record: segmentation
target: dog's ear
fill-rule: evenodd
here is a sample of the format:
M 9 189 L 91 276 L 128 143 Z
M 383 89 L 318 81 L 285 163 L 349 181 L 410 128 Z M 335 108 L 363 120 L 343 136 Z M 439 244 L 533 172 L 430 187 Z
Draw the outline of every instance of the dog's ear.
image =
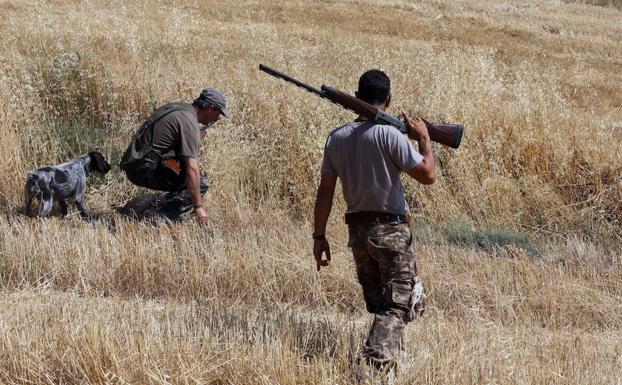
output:
M 94 151 L 89 153 L 89 155 L 91 159 L 90 166 L 91 170 L 95 170 L 101 172 L 102 174 L 106 174 L 110 170 L 111 166 L 105 159 L 104 157 L 101 153 Z

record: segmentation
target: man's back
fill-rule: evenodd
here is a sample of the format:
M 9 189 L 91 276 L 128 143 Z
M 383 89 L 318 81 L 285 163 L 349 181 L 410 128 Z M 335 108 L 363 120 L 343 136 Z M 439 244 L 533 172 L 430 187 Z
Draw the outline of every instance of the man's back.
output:
M 344 196 L 348 206 L 347 212 L 373 211 L 400 214 L 404 214 L 409 210 L 404 198 L 403 189 L 399 172 L 411 170 L 424 158 L 414 148 L 410 142 L 394 127 L 386 125 L 379 125 L 372 122 L 352 122 L 333 131 L 328 137 L 321 172 L 330 176 L 338 176 L 341 180 Z
M 177 110 L 169 113 L 156 122 L 154 126 L 153 141 L 153 148 L 161 153 L 165 153 L 171 150 L 175 152 L 177 156 L 185 156 L 198 159 L 200 143 L 199 124 L 197 121 L 196 113 L 192 110 L 191 105 L 187 106 L 191 108 Z

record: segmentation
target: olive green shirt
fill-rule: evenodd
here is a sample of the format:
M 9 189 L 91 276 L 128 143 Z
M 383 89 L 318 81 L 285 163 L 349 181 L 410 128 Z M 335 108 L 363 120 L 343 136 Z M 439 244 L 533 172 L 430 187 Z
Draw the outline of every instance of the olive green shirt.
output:
M 173 150 L 178 157 L 189 157 L 198 159 L 199 155 L 200 141 L 200 124 L 198 123 L 195 111 L 179 110 L 169 113 L 156 122 L 154 126 L 153 148 L 163 153 Z

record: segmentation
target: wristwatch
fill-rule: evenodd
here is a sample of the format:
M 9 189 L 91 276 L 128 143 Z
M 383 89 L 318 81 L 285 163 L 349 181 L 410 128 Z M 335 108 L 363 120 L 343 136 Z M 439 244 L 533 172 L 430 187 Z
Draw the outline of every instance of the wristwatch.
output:
M 326 240 L 325 234 L 319 234 L 313 233 L 312 235 L 313 239 L 317 241 Z

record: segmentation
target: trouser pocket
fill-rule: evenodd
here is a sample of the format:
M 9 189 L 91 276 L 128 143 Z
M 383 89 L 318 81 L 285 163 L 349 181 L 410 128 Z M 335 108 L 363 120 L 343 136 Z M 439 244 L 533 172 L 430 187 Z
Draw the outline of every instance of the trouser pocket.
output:
M 390 299 L 393 307 L 396 307 L 404 312 L 403 322 L 409 322 L 422 315 L 425 308 L 425 299 L 426 297 L 423 286 L 418 277 L 416 276 L 411 284 L 408 284 L 400 282 L 391 282 L 388 288 L 390 291 Z
M 412 292 L 412 286 L 409 284 L 394 281 L 389 283 L 387 289 L 389 292 L 387 297 L 390 303 L 388 307 L 400 310 L 403 315 L 402 319 L 404 322 L 408 322 L 412 320 L 410 312 Z
M 391 290 L 391 299 L 393 303 L 398 305 L 401 307 L 406 307 L 410 306 L 412 289 L 411 290 L 411 285 L 401 283 L 393 282 L 390 284 Z

